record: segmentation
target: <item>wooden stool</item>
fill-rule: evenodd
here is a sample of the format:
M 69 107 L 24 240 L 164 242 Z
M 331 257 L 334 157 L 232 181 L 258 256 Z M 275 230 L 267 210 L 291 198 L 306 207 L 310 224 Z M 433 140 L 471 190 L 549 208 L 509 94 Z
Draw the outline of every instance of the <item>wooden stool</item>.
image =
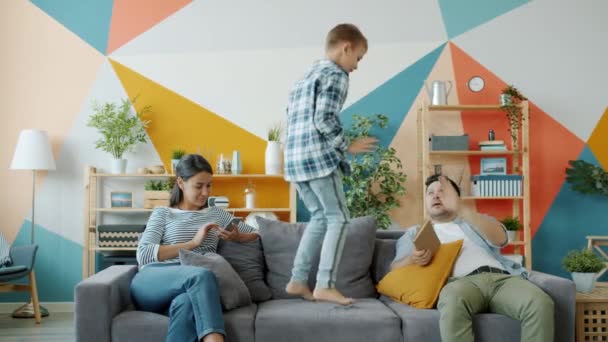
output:
M 605 259 L 605 267 L 597 274 L 596 279 L 599 279 L 602 275 L 608 271 L 608 255 L 605 251 L 601 249 L 601 246 L 608 246 L 608 236 L 587 236 L 586 238 L 588 241 L 588 248 L 591 250 L 595 249 L 601 257 Z M 600 282 L 599 281 L 595 283 L 598 286 L 608 286 L 608 281 Z
M 608 341 L 608 287 L 597 287 L 590 293 L 576 293 L 576 342 L 591 341 Z

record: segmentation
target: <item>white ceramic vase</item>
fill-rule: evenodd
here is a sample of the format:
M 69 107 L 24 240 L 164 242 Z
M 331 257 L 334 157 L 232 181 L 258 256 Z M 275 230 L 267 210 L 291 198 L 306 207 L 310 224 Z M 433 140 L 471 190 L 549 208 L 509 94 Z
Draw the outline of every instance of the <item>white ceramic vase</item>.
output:
M 510 242 L 517 241 L 518 239 L 518 231 L 507 231 L 508 241 Z
M 576 290 L 577 292 L 586 293 L 590 293 L 594 289 L 596 280 L 596 273 L 590 273 L 572 272 L 572 278 L 575 284 Z
M 280 143 L 276 141 L 268 141 L 267 146 L 265 153 L 265 173 L 268 175 L 278 175 L 282 174 L 282 153 Z
M 111 173 L 114 174 L 122 174 L 126 173 L 127 160 L 125 159 L 113 159 L 111 167 Z

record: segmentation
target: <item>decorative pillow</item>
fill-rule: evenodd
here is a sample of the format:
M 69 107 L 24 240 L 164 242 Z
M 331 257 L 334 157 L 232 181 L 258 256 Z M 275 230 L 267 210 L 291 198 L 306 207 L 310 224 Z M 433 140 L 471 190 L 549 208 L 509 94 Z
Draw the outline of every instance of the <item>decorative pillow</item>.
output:
M 260 238 L 254 241 L 242 243 L 220 240 L 218 247 L 218 253 L 227 260 L 243 281 L 248 288 L 251 298 L 255 302 L 260 302 L 268 300 L 272 297 L 271 292 L 264 280 L 265 269 L 263 253 Z
M 453 267 L 462 245 L 463 240 L 459 240 L 450 243 L 442 244 L 433 258 L 430 264 L 424 266 L 414 265 L 410 265 L 390 271 L 377 285 L 378 292 L 395 300 L 416 308 L 427 309 L 433 308 L 436 304 L 441 290 L 445 284 L 452 271 Z
M 251 300 L 250 295 L 246 286 L 239 276 L 225 259 L 219 255 L 214 253 L 208 253 L 202 254 L 186 250 L 180 250 L 179 255 L 181 264 L 195 266 L 204 267 L 213 272 L 217 279 L 220 292 L 220 298 L 224 309 L 229 310 L 239 307 L 251 304 Z
M 12 262 L 10 255 L 10 246 L 8 242 L 5 238 L 3 234 L 0 232 L 0 267 L 5 266 L 9 266 L 13 263 Z
M 346 227 L 346 239 L 338 270 L 336 287 L 346 296 L 354 298 L 375 298 L 377 294 L 370 273 L 370 267 L 374 251 L 376 227 L 376 220 L 372 217 L 359 217 L 351 220 Z M 285 288 L 291 277 L 291 273 L 296 252 L 301 238 L 306 227 L 306 223 L 290 223 L 268 220 L 258 217 L 259 232 L 261 237 L 264 256 L 267 266 L 266 281 L 272 293 L 273 299 L 295 298 L 285 292 Z M 312 261 L 311 271 L 309 275 L 308 284 L 312 291 L 315 285 L 321 245 Z

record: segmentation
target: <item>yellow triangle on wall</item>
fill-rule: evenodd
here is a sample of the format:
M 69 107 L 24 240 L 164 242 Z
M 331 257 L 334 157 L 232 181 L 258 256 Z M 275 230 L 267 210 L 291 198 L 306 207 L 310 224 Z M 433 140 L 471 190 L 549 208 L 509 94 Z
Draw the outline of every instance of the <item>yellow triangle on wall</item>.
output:
M 115 61 L 110 59 L 111 63 L 130 99 L 137 97 L 135 107 L 139 112 L 144 106 L 151 105 L 151 112 L 144 118 L 151 120 L 147 132 L 155 148 L 167 170 L 171 170 L 171 154 L 173 150 L 178 148 L 183 149 L 188 153 L 199 153 L 206 157 L 213 166 L 214 170 L 220 153 L 226 158 L 232 158 L 232 153 L 236 150 L 240 151 L 243 173 L 264 173 L 264 154 L 267 142 L 257 136 L 186 98 Z
M 604 169 L 608 169 L 608 148 L 605 143 L 606 139 L 606 136 L 608 136 L 608 106 L 595 128 L 590 137 L 588 141 L 588 145 L 591 150 L 597 159 Z

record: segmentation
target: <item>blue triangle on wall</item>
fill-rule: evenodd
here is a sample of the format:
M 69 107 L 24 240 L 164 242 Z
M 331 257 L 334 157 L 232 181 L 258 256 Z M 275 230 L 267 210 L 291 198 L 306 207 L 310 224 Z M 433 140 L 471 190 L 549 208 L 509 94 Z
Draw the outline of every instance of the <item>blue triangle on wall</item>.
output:
M 447 0 L 439 0 L 439 4 L 448 36 L 451 39 L 477 26 L 485 23 L 503 14 L 530 1 L 528 0 L 463 0 L 459 1 Z
M 97 0 L 93 1 L 73 0 L 32 0 L 33 5 L 34 4 L 100 52 L 105 55 L 106 53 L 110 27 L 113 5 L 113 0 Z
M 568 182 L 564 181 L 561 189 L 551 206 L 532 241 L 533 269 L 539 271 L 567 278 L 571 278 L 569 273 L 561 265 L 561 261 L 570 250 L 579 250 L 587 246 L 586 236 L 595 235 L 606 235 L 608 231 L 608 225 L 603 223 L 608 221 L 608 212 L 605 208 L 608 204 L 608 198 L 598 195 L 586 195 L 574 191 Z M 589 147 L 585 146 L 578 159 L 601 166 Z

